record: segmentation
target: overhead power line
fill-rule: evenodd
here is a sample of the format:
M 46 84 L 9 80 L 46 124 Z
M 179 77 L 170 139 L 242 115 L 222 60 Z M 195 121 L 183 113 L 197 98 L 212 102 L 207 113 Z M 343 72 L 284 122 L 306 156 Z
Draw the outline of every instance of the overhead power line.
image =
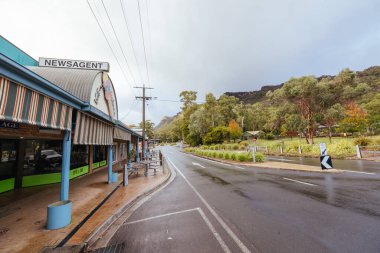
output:
M 149 86 L 150 84 L 150 80 L 148 67 L 147 58 L 145 43 L 144 36 L 142 21 L 141 13 L 140 2 L 141 1 L 137 0 L 138 6 L 139 18 L 141 30 L 142 39 L 144 52 L 145 60 L 146 70 L 148 81 Z
M 119 60 L 118 59 L 117 55 L 114 50 L 109 41 L 95 13 L 89 1 L 90 0 L 87 0 L 88 5 L 102 33 L 109 47 L 121 70 L 124 77 L 129 85 L 131 86 L 131 84 L 129 82 L 125 72 L 121 65 Z
M 127 59 L 125 55 L 123 47 L 122 47 L 118 37 L 115 30 L 112 22 L 109 15 L 106 7 L 103 0 L 101 0 L 103 7 L 105 11 L 110 24 L 114 35 L 115 35 L 117 42 L 120 48 L 125 61 L 135 85 L 136 85 L 136 81 L 134 77 L 133 73 L 130 67 Z
M 143 82 L 143 80 L 142 76 L 141 71 L 138 60 L 137 61 L 136 51 L 134 47 L 134 45 L 131 33 L 129 28 L 127 16 L 124 5 L 123 0 L 120 0 L 121 7 L 125 23 L 131 45 L 135 61 L 136 61 L 137 66 L 139 73 L 139 77 L 140 75 L 141 82 Z
M 169 100 L 159 99 L 155 99 L 155 101 L 168 102 L 183 103 L 183 101 L 177 100 Z M 195 101 L 195 103 L 200 104 L 206 103 L 203 101 Z

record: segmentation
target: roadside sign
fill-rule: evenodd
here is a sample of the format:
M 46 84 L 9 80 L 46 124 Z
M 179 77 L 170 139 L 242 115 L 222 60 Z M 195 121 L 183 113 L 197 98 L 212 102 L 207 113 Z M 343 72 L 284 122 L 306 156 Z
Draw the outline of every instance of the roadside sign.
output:
M 324 155 L 320 156 L 320 158 L 321 166 L 322 170 L 331 169 L 333 168 L 331 157 L 327 155 Z
M 320 155 L 323 156 L 327 155 L 327 148 L 326 143 L 320 143 Z

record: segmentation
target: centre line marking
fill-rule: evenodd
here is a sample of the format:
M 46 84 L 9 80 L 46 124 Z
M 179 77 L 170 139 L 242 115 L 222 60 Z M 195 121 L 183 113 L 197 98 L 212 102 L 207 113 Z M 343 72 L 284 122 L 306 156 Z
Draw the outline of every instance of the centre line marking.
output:
M 230 164 L 224 163 L 212 160 L 197 156 L 194 157 L 196 157 L 200 159 L 201 159 L 211 162 L 227 166 L 233 166 Z M 193 156 L 195 155 L 184 153 L 189 156 Z
M 341 171 L 345 172 L 358 173 L 362 174 L 375 175 L 376 173 L 365 172 L 359 171 L 344 170 Z
M 137 223 L 150 220 L 164 217 L 172 215 L 185 213 L 188 212 L 196 211 L 199 209 L 197 208 L 192 208 L 194 209 L 189 209 L 181 211 L 173 212 L 164 214 L 151 217 L 138 220 L 134 221 L 132 221 L 124 224 L 127 225 Z
M 193 165 L 198 166 L 202 168 L 207 168 L 198 163 L 192 162 Z
M 301 181 L 288 178 L 284 177 L 282 178 L 285 180 L 291 181 L 295 182 L 311 186 L 318 186 L 314 184 Z
M 241 242 L 241 241 L 237 236 L 228 226 L 214 210 L 202 196 L 196 189 L 189 181 L 185 176 L 171 160 L 170 158 L 167 158 L 168 160 L 182 177 L 190 187 L 200 199 L 210 212 L 224 229 L 227 233 L 234 241 L 237 245 L 242 251 L 244 253 L 252 252 Z
M 234 166 L 239 169 L 245 170 L 246 168 L 241 167 L 237 166 Z

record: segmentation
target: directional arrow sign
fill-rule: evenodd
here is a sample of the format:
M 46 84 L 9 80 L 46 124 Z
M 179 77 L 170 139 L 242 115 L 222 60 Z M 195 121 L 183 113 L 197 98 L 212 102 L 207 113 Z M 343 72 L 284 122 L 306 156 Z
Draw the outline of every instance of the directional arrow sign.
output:
M 192 162 L 193 165 L 198 166 L 202 168 L 206 168 L 198 163 Z
M 333 167 L 331 157 L 327 155 L 323 156 L 320 156 L 321 167 L 323 170 L 328 169 L 332 169 Z

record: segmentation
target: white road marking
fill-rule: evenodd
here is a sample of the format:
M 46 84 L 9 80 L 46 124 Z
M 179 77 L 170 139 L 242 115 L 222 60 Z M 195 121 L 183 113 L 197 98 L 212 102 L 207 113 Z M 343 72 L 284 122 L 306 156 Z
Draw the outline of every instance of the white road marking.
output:
M 344 172 L 358 173 L 363 174 L 374 175 L 377 173 L 366 172 L 358 171 L 344 170 L 340 170 Z
M 285 159 L 277 158 L 272 158 L 268 157 L 267 159 L 269 160 L 273 160 L 284 161 L 294 162 L 294 160 Z
M 214 227 L 201 208 L 197 207 L 198 208 L 189 209 L 181 211 L 168 213 L 151 217 L 134 221 L 126 223 L 123 225 L 128 225 L 137 223 L 151 220 L 169 216 L 174 215 L 181 214 L 194 211 L 198 211 L 198 212 L 216 239 L 219 243 L 225 253 L 231 253 L 230 249 L 228 247 Z M 168 240 L 172 240 L 173 238 L 168 236 Z M 168 234 L 168 229 L 167 232 Z
M 246 168 L 241 167 L 237 166 L 234 166 L 239 169 L 245 170 Z
M 217 232 L 214 227 L 201 208 L 198 208 L 198 211 L 205 222 L 209 228 L 212 232 L 215 238 L 217 239 L 221 246 L 224 251 L 224 252 L 228 253 L 232 252 L 230 250 L 221 237 Z
M 196 156 L 198 158 L 211 162 L 227 166 L 233 166 L 230 164 L 224 163 L 208 159 L 202 157 Z M 195 155 L 188 154 L 186 155 L 193 156 Z
M 124 224 L 126 225 L 133 224 L 150 220 L 164 217 L 172 215 L 180 214 L 193 211 L 197 211 L 199 209 L 197 208 L 192 208 L 194 209 L 189 209 L 181 211 L 168 213 L 151 217 L 138 220 L 129 222 L 127 223 Z
M 193 165 L 198 166 L 202 168 L 207 168 L 198 163 L 192 162 Z
M 224 229 L 227 233 L 235 242 L 240 249 L 241 249 L 243 253 L 246 253 L 251 252 L 241 241 L 237 236 L 227 225 L 221 218 L 208 203 L 196 189 L 189 181 L 185 176 L 177 167 L 171 160 L 170 158 L 167 158 L 168 160 L 182 177 L 190 187 L 200 199 L 210 212 Z
M 284 177 L 282 178 L 285 180 L 291 181 L 295 182 L 311 186 L 318 186 L 314 184 L 301 181 L 288 178 Z

